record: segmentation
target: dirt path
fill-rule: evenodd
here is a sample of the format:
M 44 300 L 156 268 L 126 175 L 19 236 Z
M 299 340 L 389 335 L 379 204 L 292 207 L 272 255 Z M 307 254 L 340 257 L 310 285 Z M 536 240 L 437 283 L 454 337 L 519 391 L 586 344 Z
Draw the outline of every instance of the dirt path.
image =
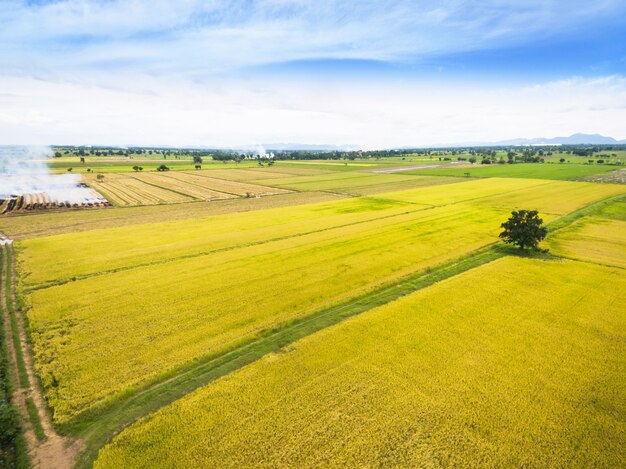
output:
M 83 446 L 81 441 L 74 440 L 60 435 L 56 432 L 47 409 L 43 394 L 34 371 L 24 319 L 17 306 L 15 291 L 15 266 L 14 253 L 11 241 L 0 235 L 2 242 L 1 247 L 3 251 L 2 280 L 1 292 L 4 310 L 7 314 L 4 322 L 7 341 L 13 345 L 9 338 L 13 337 L 8 312 L 12 304 L 19 335 L 19 346 L 22 351 L 29 386 L 25 387 L 20 384 L 16 351 L 13 346 L 9 347 L 10 368 L 14 377 L 15 387 L 12 399 L 18 410 L 22 419 L 25 437 L 28 445 L 30 458 L 34 468 L 51 469 L 68 469 L 73 467 L 76 456 Z M 45 437 L 42 441 L 37 438 L 27 408 L 27 401 L 29 398 L 33 400 Z M 6 278 L 8 274 L 10 278 L 8 289 Z M 7 256 L 10 252 L 11 256 L 10 262 Z

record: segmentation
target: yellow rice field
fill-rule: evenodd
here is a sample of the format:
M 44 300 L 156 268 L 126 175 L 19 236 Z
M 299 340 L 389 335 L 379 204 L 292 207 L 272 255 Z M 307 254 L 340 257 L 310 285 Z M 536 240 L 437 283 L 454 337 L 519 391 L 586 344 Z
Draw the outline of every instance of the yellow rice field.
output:
M 363 198 L 354 198 L 346 200 L 279 208 L 245 213 L 235 213 L 212 217 L 194 218 L 183 221 L 166 222 L 44 237 L 23 241 L 18 245 L 22 248 L 21 263 L 24 273 L 23 284 L 30 287 L 78 276 L 89 275 L 136 265 L 159 262 L 187 256 L 193 256 L 255 244 L 262 244 L 280 238 L 292 237 L 365 222 L 384 217 L 390 217 L 418 211 L 429 207 L 385 199 Z
M 340 200 L 347 196 L 323 192 L 291 192 L 270 197 L 256 198 L 238 198 L 222 200 L 214 203 L 196 202 L 182 204 L 121 207 L 110 207 L 105 210 L 75 210 L 65 211 L 22 213 L 17 216 L 0 217 L 0 231 L 14 239 L 23 239 L 68 233 L 72 233 L 126 226 L 133 226 L 150 223 L 158 223 L 168 221 L 188 220 L 211 216 L 317 203 Z
M 358 196 L 405 190 L 409 189 L 464 181 L 464 178 L 419 176 L 402 174 L 393 174 L 358 172 L 337 172 L 326 174 L 284 177 L 258 180 L 254 182 L 301 191 L 328 191 L 348 194 Z
M 411 273 L 431 268 L 496 241 L 500 224 L 510 212 L 501 194 L 510 194 L 516 204 L 525 199 L 542 203 L 541 193 L 545 188 L 549 205 L 555 189 L 551 182 L 519 179 L 484 179 L 362 198 L 189 220 L 123 227 L 31 239 L 19 242 L 22 287 L 37 288 L 26 295 L 36 362 L 57 423 L 73 422 L 85 412 L 108 403 L 132 389 L 197 360 L 224 351 L 266 330 L 351 298 Z M 607 187 L 581 183 L 558 182 L 558 189 L 567 192 L 570 203 L 561 205 L 562 212 L 622 190 L 618 185 Z M 598 187 L 595 198 L 588 188 Z
M 583 218 L 570 227 L 561 230 L 547 241 L 547 245 L 552 253 L 565 257 L 619 267 L 626 268 L 626 221 L 613 220 L 595 216 Z
M 288 237 L 393 215 L 422 210 L 431 206 L 462 203 L 508 211 L 520 205 L 540 210 L 546 222 L 553 219 L 555 215 L 545 214 L 544 208 L 553 208 L 558 204 L 561 215 L 591 202 L 626 190 L 620 186 L 601 186 L 588 183 L 556 182 L 516 179 L 489 179 L 468 181 L 441 186 L 435 186 L 328 203 L 303 205 L 243 214 L 231 214 L 218 217 L 132 226 L 115 229 L 37 238 L 23 242 L 21 258 L 24 284 L 29 287 L 75 277 L 187 256 L 191 256 L 251 244 L 261 244 L 279 237 Z M 567 195 L 567 200 L 560 202 L 559 192 Z M 507 206 L 507 200 L 511 200 L 511 207 Z
M 199 390 L 129 427 L 100 452 L 95 468 L 202 467 L 623 467 L 626 442 L 626 410 L 624 372 L 626 365 L 626 279 L 621 269 L 567 260 L 545 261 L 506 257 L 447 280 L 298 341 L 282 353 L 271 355 Z
M 79 417 L 81 413 L 112 399 L 129 389 L 199 358 L 220 352 L 264 330 L 346 299 L 412 272 L 434 266 L 495 241 L 499 222 L 507 213 L 496 210 L 449 206 L 383 218 L 256 245 L 246 246 L 93 277 L 32 292 L 27 296 L 34 351 L 39 371 L 57 422 L 67 422 Z

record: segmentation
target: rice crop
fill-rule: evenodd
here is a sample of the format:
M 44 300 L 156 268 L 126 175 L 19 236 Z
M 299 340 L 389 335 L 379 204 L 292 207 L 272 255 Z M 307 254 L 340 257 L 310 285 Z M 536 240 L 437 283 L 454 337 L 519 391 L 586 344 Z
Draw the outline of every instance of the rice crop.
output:
M 626 364 L 626 279 L 622 270 L 573 261 L 545 261 L 506 257 L 447 280 L 300 340 L 279 354 L 268 356 L 191 394 L 130 426 L 100 452 L 95 468 L 184 467 L 623 467 L 626 441 L 624 371 Z

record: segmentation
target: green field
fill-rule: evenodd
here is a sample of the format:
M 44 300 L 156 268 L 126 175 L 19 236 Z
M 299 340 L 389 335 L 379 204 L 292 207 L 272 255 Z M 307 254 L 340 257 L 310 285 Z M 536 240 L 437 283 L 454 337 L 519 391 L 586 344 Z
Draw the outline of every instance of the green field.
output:
M 441 168 L 414 170 L 407 174 L 445 176 L 489 178 L 494 177 L 505 177 L 526 178 L 547 179 L 568 180 L 581 178 L 585 176 L 600 174 L 618 169 L 620 166 L 579 164 L 539 163 L 520 163 L 516 164 L 496 164 L 486 165 L 476 164 L 469 166 L 449 168 Z

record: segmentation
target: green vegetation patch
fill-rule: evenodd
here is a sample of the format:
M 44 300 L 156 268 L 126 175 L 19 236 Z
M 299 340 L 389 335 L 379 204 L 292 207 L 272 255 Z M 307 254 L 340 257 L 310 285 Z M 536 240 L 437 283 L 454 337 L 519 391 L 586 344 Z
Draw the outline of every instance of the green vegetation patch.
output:
M 520 163 L 516 164 L 495 164 L 485 165 L 475 164 L 470 166 L 445 168 L 438 168 L 418 170 L 412 170 L 408 174 L 447 176 L 468 177 L 489 178 L 493 177 L 543 179 L 568 180 L 615 170 L 614 166 L 603 165 L 546 163 Z

